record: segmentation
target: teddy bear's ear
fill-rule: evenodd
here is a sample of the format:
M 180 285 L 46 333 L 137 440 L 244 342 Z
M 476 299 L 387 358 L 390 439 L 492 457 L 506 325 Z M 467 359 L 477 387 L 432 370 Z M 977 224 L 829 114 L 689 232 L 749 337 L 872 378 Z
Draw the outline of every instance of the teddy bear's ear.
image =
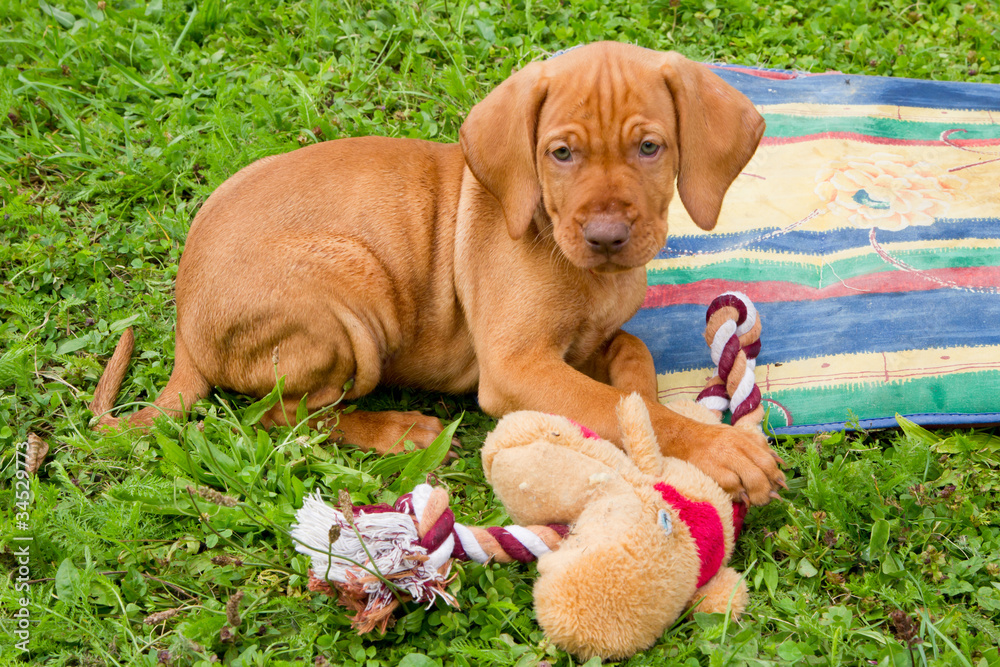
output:
M 642 472 L 649 475 L 659 475 L 662 469 L 663 459 L 648 412 L 643 399 L 638 393 L 633 393 L 620 401 L 616 411 L 622 435 L 623 447 L 637 468 Z

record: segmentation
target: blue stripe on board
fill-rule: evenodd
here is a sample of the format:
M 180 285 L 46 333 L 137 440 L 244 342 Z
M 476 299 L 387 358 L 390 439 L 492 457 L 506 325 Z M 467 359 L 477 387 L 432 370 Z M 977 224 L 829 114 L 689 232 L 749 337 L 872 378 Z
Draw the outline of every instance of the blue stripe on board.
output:
M 756 304 L 763 319 L 762 348 L 759 361 L 764 364 L 839 354 L 885 352 L 953 346 L 1000 345 L 1000 295 L 951 289 L 918 292 L 867 294 L 814 301 L 776 302 Z M 665 307 L 642 309 L 623 328 L 643 340 L 650 349 L 658 373 L 704 368 L 711 365 L 709 350 L 704 340 L 705 306 L 683 304 Z
M 763 250 L 813 255 L 827 254 L 852 248 L 869 246 L 869 229 L 841 228 L 823 232 L 796 230 L 780 233 L 779 228 L 764 228 L 729 234 L 707 234 L 676 236 L 669 236 L 665 247 L 656 255 L 656 259 L 667 259 L 692 253 L 719 252 L 730 250 Z M 935 225 L 927 226 L 914 226 L 898 231 L 876 231 L 876 238 L 882 243 L 970 239 L 1000 239 L 1000 218 L 982 218 L 978 219 L 938 219 Z
M 1000 413 L 972 413 L 968 414 L 946 413 L 923 413 L 914 415 L 902 415 L 909 420 L 921 425 L 930 426 L 953 425 L 974 425 L 1000 422 Z M 828 422 L 830 423 L 796 425 L 771 429 L 772 433 L 783 435 L 808 434 L 822 432 L 849 430 L 847 422 Z M 897 427 L 898 423 L 895 417 L 885 418 L 862 419 L 857 421 L 858 426 L 865 429 L 876 428 L 890 428 Z
M 716 74 L 750 98 L 755 105 L 798 103 L 852 105 L 871 105 L 880 104 L 961 110 L 1000 110 L 1000 84 L 937 81 L 875 76 L 829 74 L 784 80 L 769 79 L 724 68 L 713 69 Z

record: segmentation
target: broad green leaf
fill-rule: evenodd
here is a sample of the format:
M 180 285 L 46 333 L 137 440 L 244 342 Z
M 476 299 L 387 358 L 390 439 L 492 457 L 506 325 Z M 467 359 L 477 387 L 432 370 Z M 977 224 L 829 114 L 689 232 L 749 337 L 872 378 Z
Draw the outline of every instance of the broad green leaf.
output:
M 938 592 L 943 595 L 956 596 L 972 592 L 976 589 L 969 582 L 955 577 L 949 577 L 938 586 Z
M 137 313 L 126 318 L 115 321 L 109 327 L 109 333 L 117 333 L 122 331 L 136 322 L 139 318 L 141 314 Z
M 807 558 L 803 557 L 800 561 L 797 567 L 797 571 L 800 576 L 807 578 L 812 578 L 818 574 L 818 570 Z
M 704 630 L 708 630 L 717 626 L 724 622 L 725 618 L 722 614 L 714 614 L 702 612 L 694 612 L 693 618 L 698 627 Z
M 440 663 L 423 654 L 417 653 L 410 653 L 406 655 L 397 663 L 398 667 L 440 667 Z
M 379 476 L 386 478 L 402 471 L 413 459 L 422 455 L 422 451 L 419 450 L 411 452 L 384 456 L 378 459 L 368 467 L 368 473 L 375 477 Z M 327 467 L 329 463 L 322 463 L 312 467 L 320 471 L 320 466 Z
M 764 575 L 764 582 L 770 594 L 774 595 L 778 585 L 778 569 L 775 563 L 771 562 L 765 562 L 762 567 Z
M 302 423 L 307 420 L 309 413 L 307 406 L 307 395 L 303 395 L 296 409 L 296 423 Z
M 304 484 L 298 477 L 293 475 L 290 479 L 291 483 L 291 491 L 293 495 L 293 503 L 296 508 L 301 507 L 303 498 L 306 492 Z
M 779 644 L 776 651 L 780 658 L 788 662 L 788 664 L 797 663 L 805 657 L 798 645 L 794 642 L 790 641 L 786 641 Z
M 376 477 L 382 473 L 377 473 L 371 470 L 367 471 L 356 470 L 346 466 L 329 461 L 300 463 L 295 466 L 295 471 L 307 469 L 310 474 L 328 474 L 340 476 L 368 478 Z M 411 453 L 406 455 L 392 455 L 381 458 L 376 462 L 390 461 L 413 455 Z M 398 469 L 390 473 L 385 475 L 397 473 Z
M 960 436 L 963 438 L 976 445 L 979 451 L 995 452 L 1000 451 L 1000 436 L 992 435 L 988 433 L 970 433 Z
M 870 561 L 878 560 L 885 552 L 889 537 L 890 531 L 890 526 L 888 521 L 884 519 L 879 519 L 874 522 L 872 526 L 872 530 L 866 556 L 866 559 Z
M 92 342 L 93 338 L 92 334 L 86 334 L 86 335 L 64 342 L 56 350 L 56 355 L 67 354 L 85 348 Z
M 264 463 L 269 457 L 274 446 L 270 433 L 264 429 L 258 429 L 256 433 L 256 445 L 253 459 L 255 464 L 260 465 Z
M 217 475 L 222 476 L 233 476 L 239 472 L 238 468 L 242 467 L 230 456 L 222 451 L 206 438 L 203 432 L 198 429 L 196 424 L 192 423 L 186 426 L 184 432 L 187 445 L 197 452 L 201 461 Z M 234 452 L 240 451 L 234 447 Z
M 107 606 L 117 606 L 118 596 L 118 592 L 115 586 L 103 577 L 95 577 L 90 579 L 88 595 L 90 602 Z
M 976 598 L 980 607 L 993 612 L 1000 612 L 1000 590 L 992 587 L 980 587 L 977 591 Z
M 66 558 L 60 564 L 55 575 L 55 588 L 57 597 L 61 600 L 69 604 L 73 604 L 79 599 L 80 591 L 80 577 L 79 572 L 70 558 Z
M 193 458 L 189 440 L 187 449 L 157 431 L 156 436 L 157 444 L 160 448 L 164 459 L 192 477 L 199 483 L 213 486 L 219 483 L 219 478 Z M 195 428 L 192 423 L 191 428 Z
M 259 422 L 265 413 L 273 407 L 278 404 L 282 396 L 285 376 L 281 376 L 276 385 L 269 394 L 249 406 L 244 412 L 242 423 L 246 428 Z M 287 409 L 291 410 L 290 404 Z
M 820 623 L 840 626 L 846 630 L 851 627 L 853 619 L 853 614 L 850 609 L 844 606 L 832 606 L 823 615 L 823 619 Z
M 930 446 L 932 446 L 941 441 L 939 437 L 930 431 L 897 413 L 895 416 L 897 422 L 905 434 L 911 439 L 919 442 L 923 442 Z
M 85 0 L 85 6 L 87 14 L 92 21 L 99 23 L 105 19 L 104 11 L 98 8 L 97 4 L 91 0 Z
M 43 0 L 39 0 L 38 5 L 42 12 L 52 17 L 64 28 L 72 28 L 76 20 L 74 15 L 62 9 L 50 5 Z
M 904 571 L 894 554 L 890 552 L 886 552 L 882 557 L 880 568 L 883 574 L 890 576 L 898 576 Z
M 427 448 L 419 452 L 413 452 L 406 466 L 390 488 L 397 493 L 406 493 L 418 484 L 423 482 L 427 474 L 439 467 L 450 449 L 452 440 L 455 432 L 464 415 L 460 415 L 457 419 L 447 425 Z

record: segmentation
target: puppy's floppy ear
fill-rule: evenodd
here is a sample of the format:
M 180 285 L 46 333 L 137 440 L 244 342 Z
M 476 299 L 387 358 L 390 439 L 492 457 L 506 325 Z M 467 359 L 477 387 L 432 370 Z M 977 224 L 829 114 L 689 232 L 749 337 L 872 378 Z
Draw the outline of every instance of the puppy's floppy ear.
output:
M 536 62 L 528 65 L 504 81 L 471 110 L 460 131 L 460 142 L 466 162 L 476 178 L 500 203 L 511 237 L 516 240 L 524 234 L 530 224 L 541 197 L 535 158 L 537 122 L 547 87 L 541 75 L 542 63 Z
M 764 132 L 765 122 L 748 98 L 725 82 L 706 67 L 691 61 L 675 52 L 664 53 L 661 71 L 674 100 L 678 125 L 680 164 L 677 181 L 678 192 L 685 207 L 696 224 L 704 230 L 715 228 L 725 192 L 752 157 Z

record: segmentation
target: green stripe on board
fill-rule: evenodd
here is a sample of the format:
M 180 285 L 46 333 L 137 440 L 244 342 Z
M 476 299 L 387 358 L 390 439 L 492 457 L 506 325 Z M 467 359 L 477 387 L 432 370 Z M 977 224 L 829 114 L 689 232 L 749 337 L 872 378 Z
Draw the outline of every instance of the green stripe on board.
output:
M 998 412 L 996 393 L 983 389 L 1000 386 L 1000 371 L 981 371 L 972 373 L 959 373 L 886 383 L 870 383 L 763 392 L 764 398 L 776 401 L 792 414 L 793 425 L 811 425 L 834 424 L 859 419 L 874 419 L 887 417 L 903 411 L 907 414 L 924 414 L 955 413 L 955 406 L 961 406 L 961 412 L 965 414 Z M 770 427 L 777 428 L 787 426 L 781 410 L 768 403 Z
M 794 262 L 760 261 L 753 259 L 730 259 L 704 266 L 689 268 L 655 268 L 647 270 L 648 285 L 669 285 L 686 284 L 708 279 L 721 279 L 739 282 L 750 282 L 766 280 L 775 280 L 820 288 L 839 283 L 847 279 L 896 269 L 873 252 L 869 254 L 832 261 L 820 266 Z M 1000 248 L 929 248 L 905 251 L 894 251 L 890 248 L 885 248 L 890 256 L 919 270 L 961 267 L 1000 266 Z
M 988 139 L 1000 138 L 1000 124 L 982 124 L 955 122 L 949 123 L 908 121 L 888 118 L 854 117 L 814 117 L 780 114 L 764 114 L 767 125 L 766 136 L 773 137 L 797 137 L 830 132 L 843 132 L 905 140 L 940 141 L 942 133 L 949 130 L 960 129 L 964 131 L 952 138 L 965 140 Z

